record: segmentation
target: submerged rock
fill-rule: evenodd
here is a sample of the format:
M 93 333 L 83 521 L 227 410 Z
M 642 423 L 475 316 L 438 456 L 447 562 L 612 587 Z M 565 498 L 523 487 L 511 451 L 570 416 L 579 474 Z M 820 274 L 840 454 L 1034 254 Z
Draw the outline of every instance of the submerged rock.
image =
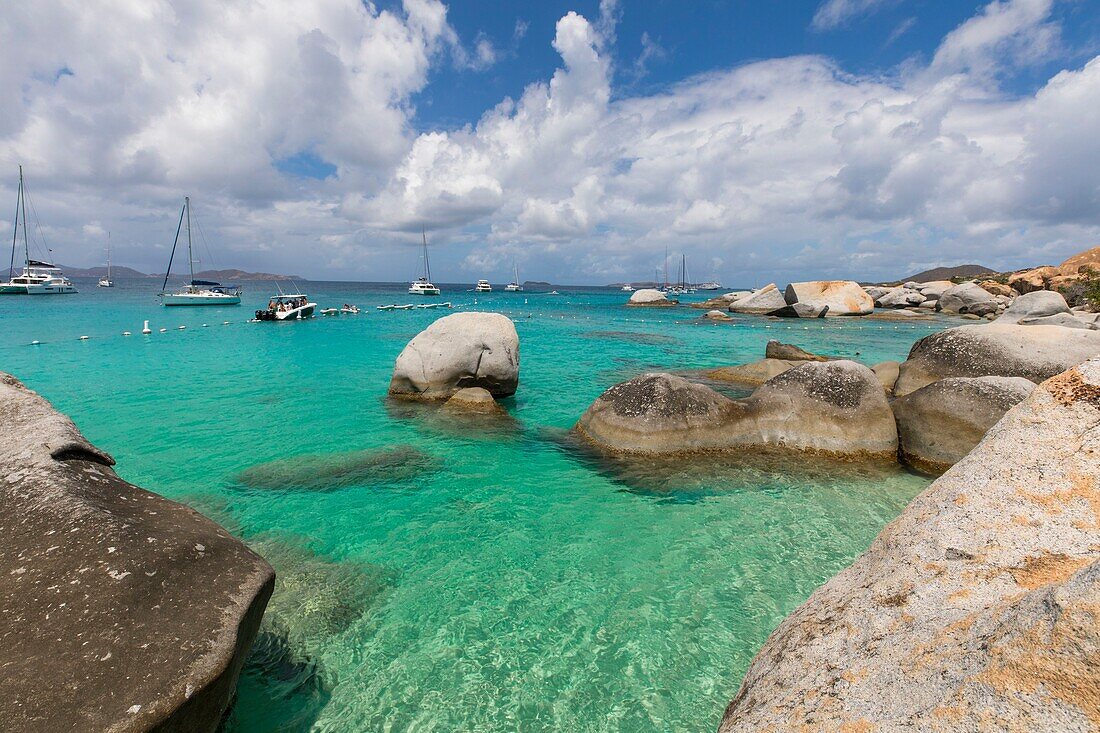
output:
M 785 307 L 787 304 L 782 293 L 773 282 L 769 284 L 747 295 L 741 297 L 732 302 L 728 309 L 731 312 L 746 314 L 766 314 Z
M 679 302 L 668 299 L 665 293 L 655 289 L 641 289 L 636 291 L 631 295 L 627 305 L 638 307 L 662 307 L 675 306 Z
M 1100 361 L 1094 360 L 1045 382 L 1005 415 L 974 450 L 917 497 L 853 564 L 818 589 L 773 632 L 751 664 L 720 725 L 720 733 L 813 729 L 817 730 L 1086 731 L 1097 728 L 1096 690 L 1100 688 L 1100 561 L 1096 538 L 1100 500 L 1100 444 L 1094 427 L 1100 423 Z
M 769 340 L 766 345 L 765 353 L 766 359 L 776 359 L 792 361 L 829 361 L 828 357 L 822 356 L 805 350 L 795 345 L 785 344 L 777 340 Z
M 1025 378 L 1037 383 L 1057 374 L 1100 353 L 1100 332 L 1039 325 L 1032 326 L 993 323 L 986 325 L 968 325 L 953 328 L 921 338 L 912 347 L 908 358 L 901 366 L 895 393 L 901 396 L 945 377 L 1016 376 Z
M 899 454 L 903 462 L 924 473 L 937 474 L 944 472 L 967 454 L 979 443 L 986 433 L 1009 409 L 1025 399 L 1036 385 L 1023 377 L 982 377 L 952 377 L 940 380 L 895 400 L 892 406 L 898 424 Z
M 708 379 L 750 386 L 757 386 L 797 365 L 800 361 L 766 358 L 761 360 L 747 364 L 728 367 L 723 367 L 706 371 L 705 375 Z
M 412 446 L 400 445 L 391 448 L 320 454 L 308 454 L 279 459 L 250 467 L 237 475 L 236 480 L 241 485 L 257 489 L 328 491 L 355 485 L 387 485 L 414 480 L 419 476 L 437 470 L 438 466 L 434 457 Z
M 785 293 L 785 301 L 789 306 L 798 303 L 818 310 L 827 309 L 825 313 L 826 317 L 870 314 L 874 309 L 874 301 L 855 281 L 809 281 L 788 284 Z
M 748 398 L 733 401 L 708 388 L 671 375 L 656 373 L 643 375 L 610 388 L 588 408 L 574 430 L 599 448 L 613 453 L 668 454 L 718 450 L 739 450 L 754 446 L 768 446 L 786 449 L 819 451 L 845 457 L 893 457 L 897 449 L 896 425 L 880 383 L 868 368 L 850 361 L 803 362 L 766 382 Z
M 431 399 L 447 399 L 460 389 L 467 387 L 483 387 L 496 397 L 510 396 L 518 389 L 520 362 L 519 341 L 515 326 L 509 318 L 497 313 L 468 312 L 449 315 L 437 320 L 411 340 L 397 358 L 389 389 L 391 395 L 408 398 Z
M 0 720 L 6 730 L 144 730 L 215 731 L 225 711 L 275 582 L 272 569 L 263 559 L 198 512 L 129 484 L 115 474 L 111 457 L 91 445 L 69 420 L 10 375 L 0 374 L 0 501 L 0 639 Z
M 464 413 L 470 412 L 486 414 L 493 413 L 505 413 L 504 409 L 497 403 L 489 392 L 482 388 L 468 388 L 457 391 L 442 407 L 449 412 Z
M 715 321 L 729 321 L 733 319 L 726 313 L 720 310 L 710 310 L 702 317 L 705 319 Z

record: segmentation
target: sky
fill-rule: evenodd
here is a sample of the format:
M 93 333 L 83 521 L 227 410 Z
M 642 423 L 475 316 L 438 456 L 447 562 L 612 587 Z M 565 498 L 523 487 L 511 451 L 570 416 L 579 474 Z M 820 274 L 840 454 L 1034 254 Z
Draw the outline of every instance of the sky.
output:
M 164 271 L 184 195 L 192 196 L 200 266 L 287 273 L 320 280 L 404 281 L 416 275 L 422 231 L 431 243 L 433 276 L 441 282 L 508 281 L 515 264 L 522 279 L 593 285 L 651 279 L 666 257 L 686 256 L 691 277 L 744 286 L 822 278 L 894 279 L 934 266 L 975 262 L 1003 270 L 1056 262 L 1100 242 L 1100 0 L 947 0 L 679 1 L 355 0 L 107 0 L 97 3 L 41 0 L 6 5 L 0 22 L 0 235 L 11 242 L 19 164 L 26 173 L 34 254 L 79 268 L 103 264 L 109 231 L 113 261 L 150 273 Z

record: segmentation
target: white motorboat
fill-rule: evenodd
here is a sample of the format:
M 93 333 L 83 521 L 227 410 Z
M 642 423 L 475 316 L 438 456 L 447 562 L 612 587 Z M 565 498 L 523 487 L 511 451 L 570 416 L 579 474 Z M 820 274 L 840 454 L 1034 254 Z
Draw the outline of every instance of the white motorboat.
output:
M 710 281 L 700 284 L 698 287 L 699 290 L 708 291 L 716 291 L 722 289 L 722 285 L 716 281 Z
M 257 310 L 255 314 L 256 320 L 263 321 L 281 321 L 306 319 L 312 317 L 317 306 L 315 302 L 310 302 L 307 296 L 301 293 L 287 294 L 280 293 L 270 299 L 267 308 L 263 310 Z M 326 309 L 337 313 L 337 309 Z
M 107 248 L 107 274 L 98 280 L 97 287 L 102 287 L 109 288 L 114 286 L 111 276 L 110 240 L 110 234 L 108 231 Z
M 172 250 L 160 297 L 164 306 L 204 306 L 239 305 L 241 301 L 241 290 L 238 286 L 224 285 L 213 281 L 195 280 L 193 249 L 192 244 L 190 202 L 189 197 L 185 197 L 184 205 L 182 209 Z M 184 287 L 173 293 L 168 293 L 166 289 L 177 244 L 185 219 L 187 237 L 190 280 Z
M 361 312 L 358 306 L 351 304 L 345 304 L 339 309 L 341 313 L 354 314 L 358 314 Z
M 440 289 L 431 282 L 430 265 L 428 255 L 428 249 L 426 241 L 426 233 L 422 231 L 423 247 L 424 274 L 411 284 L 408 290 L 408 294 L 427 296 L 437 296 L 441 294 Z
M 22 168 L 20 165 L 16 212 L 13 230 L 13 239 L 9 280 L 0 284 L 0 294 L 9 295 L 31 295 L 76 293 L 75 285 L 64 276 L 60 268 L 50 263 L 30 258 L 28 228 L 26 217 L 26 194 Z M 24 265 L 21 273 L 17 275 L 14 268 L 20 222 L 22 222 L 24 246 Z
M 621 289 L 622 292 L 634 292 L 635 288 L 630 284 L 624 284 Z
M 474 290 L 476 292 L 492 292 L 492 286 L 487 280 L 483 279 L 479 279 L 476 284 Z
M 518 274 L 518 268 L 514 260 L 513 265 L 513 278 L 511 282 L 505 286 L 505 292 L 522 292 L 523 288 L 519 281 Z

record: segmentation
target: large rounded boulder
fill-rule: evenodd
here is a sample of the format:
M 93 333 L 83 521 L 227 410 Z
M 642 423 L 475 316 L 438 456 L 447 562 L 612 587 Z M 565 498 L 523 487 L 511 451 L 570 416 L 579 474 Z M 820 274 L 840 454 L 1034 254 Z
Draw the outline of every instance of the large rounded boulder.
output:
M 1070 329 L 1049 325 L 1018 325 L 995 322 L 987 325 L 970 325 L 953 328 L 924 337 L 914 344 L 907 359 L 901 366 L 894 394 L 902 396 L 946 377 L 968 377 L 991 376 L 1021 377 L 1037 383 L 1100 354 L 1100 331 Z
M 853 315 L 867 315 L 874 311 L 874 301 L 855 281 L 809 281 L 788 284 L 785 293 L 785 300 L 788 305 L 803 304 L 818 310 L 827 308 L 826 317 Z
M 999 303 L 995 296 L 973 282 L 967 282 L 955 286 L 943 292 L 938 301 L 937 309 L 943 312 L 960 315 L 970 314 L 981 317 L 998 311 Z
M 713 450 L 725 447 L 727 442 L 724 428 L 737 408 L 735 402 L 709 388 L 666 373 L 647 373 L 609 388 L 584 413 L 575 427 L 577 433 L 600 448 L 610 452 L 660 454 Z
M 664 292 L 654 289 L 639 289 L 632 294 L 627 305 L 635 307 L 667 307 L 677 305 L 677 301 L 669 300 Z
M 744 314 L 767 314 L 785 308 L 787 304 L 783 294 L 773 282 L 747 295 L 740 297 L 733 301 L 729 307 L 729 311 Z
M 389 389 L 389 394 L 400 397 L 433 400 L 447 399 L 463 388 L 481 387 L 497 398 L 509 396 L 515 393 L 519 382 L 519 339 L 513 322 L 505 316 L 495 313 L 468 312 L 453 314 L 437 320 L 411 340 L 397 358 Z
M 951 377 L 933 383 L 895 400 L 892 406 L 898 425 L 899 455 L 904 462 L 917 470 L 931 474 L 942 473 L 964 457 L 979 443 L 986 433 L 1007 411 L 1027 397 L 1036 386 L 1034 382 L 1020 377 Z

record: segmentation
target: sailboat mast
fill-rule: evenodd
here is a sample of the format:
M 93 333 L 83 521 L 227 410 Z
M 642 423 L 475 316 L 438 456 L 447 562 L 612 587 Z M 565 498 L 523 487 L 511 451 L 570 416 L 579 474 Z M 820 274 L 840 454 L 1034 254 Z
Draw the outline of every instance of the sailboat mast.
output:
M 428 254 L 428 249 L 426 241 L 426 229 L 422 229 L 422 234 L 425 268 L 425 275 L 428 282 L 432 282 L 430 271 L 430 266 Z
M 109 282 L 111 275 L 111 266 L 110 243 L 111 235 L 108 231 L 107 254 L 107 278 Z
M 665 289 L 668 289 L 669 282 L 668 277 L 668 249 L 666 245 L 666 248 L 664 262 L 664 285 Z
M 25 261 L 25 267 L 29 267 L 29 247 L 27 227 L 27 220 L 25 208 L 26 203 L 25 186 L 23 175 L 22 166 L 20 166 L 20 186 L 19 184 L 22 211 L 22 215 L 24 231 Z
M 193 267 L 194 263 L 192 251 L 191 221 L 189 205 L 189 197 L 185 197 L 185 207 L 187 223 L 188 254 L 190 273 L 190 285 L 193 285 L 194 281 L 194 271 Z
M 15 212 L 13 232 L 13 242 L 9 270 L 9 281 L 13 279 L 14 275 L 14 259 L 18 236 L 18 230 L 20 206 L 22 199 L 22 186 L 23 182 L 22 175 L 22 169 L 20 165 L 20 178 L 17 195 L 16 212 Z
M 686 267 L 686 254 L 682 252 L 681 275 L 681 289 L 686 289 L 686 282 L 687 278 Z

